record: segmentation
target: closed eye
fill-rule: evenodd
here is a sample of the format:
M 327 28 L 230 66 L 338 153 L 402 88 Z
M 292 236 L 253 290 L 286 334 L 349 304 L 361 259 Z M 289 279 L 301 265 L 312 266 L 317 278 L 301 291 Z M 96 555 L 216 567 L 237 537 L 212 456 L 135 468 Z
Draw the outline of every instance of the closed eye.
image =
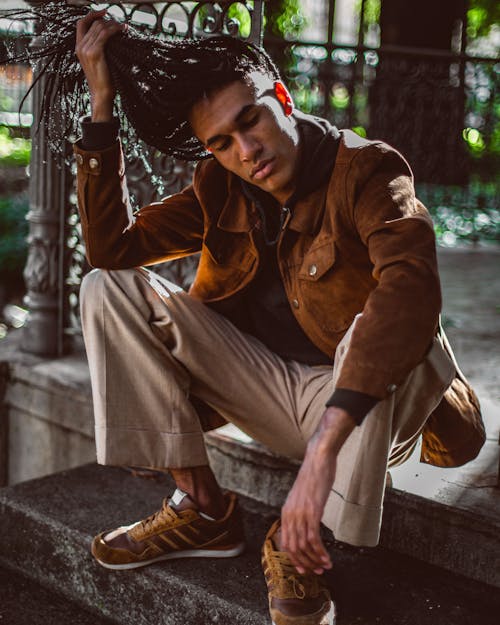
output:
M 260 119 L 260 112 L 250 116 L 246 119 L 241 119 L 239 122 L 239 127 L 243 129 L 250 128 L 258 123 Z M 212 149 L 216 151 L 224 151 L 229 147 L 231 142 L 230 137 L 224 138 L 220 137 L 220 143 L 217 143 L 217 145 L 212 146 Z
M 223 151 L 229 147 L 230 143 L 230 141 L 228 137 L 227 139 L 223 140 L 217 145 L 212 148 L 216 151 Z
M 249 118 L 241 121 L 240 125 L 244 128 L 247 128 L 253 126 L 259 121 L 260 115 L 257 113 Z

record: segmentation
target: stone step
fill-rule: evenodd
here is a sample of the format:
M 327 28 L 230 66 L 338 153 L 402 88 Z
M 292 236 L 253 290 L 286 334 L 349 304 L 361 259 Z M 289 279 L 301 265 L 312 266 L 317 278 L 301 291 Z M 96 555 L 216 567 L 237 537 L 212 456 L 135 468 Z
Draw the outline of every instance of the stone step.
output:
M 418 449 L 411 459 L 400 467 L 391 470 L 393 486 L 386 489 L 380 545 L 400 553 L 413 557 L 500 589 L 500 489 L 497 484 L 498 445 L 496 440 L 488 440 L 475 462 L 456 469 L 440 469 L 420 463 Z M 231 426 L 226 426 L 206 436 L 211 464 L 222 486 L 279 509 L 291 487 L 299 465 L 274 454 Z
M 25 576 L 8 569 L 0 567 L 0 624 L 5 625 L 35 625 L 43 623 L 43 625 L 60 625 L 64 624 L 79 625 L 113 625 L 113 621 L 95 614 L 63 596 L 57 594 Z
M 184 560 L 172 561 L 132 571 L 109 571 L 96 564 L 89 552 L 90 538 L 99 531 L 142 518 L 158 508 L 159 503 L 173 486 L 166 477 L 154 480 L 135 477 L 122 469 L 87 465 L 76 469 L 0 490 L 0 511 L 2 522 L 0 545 L 0 565 L 27 576 L 97 615 L 120 625 L 269 625 L 265 585 L 260 568 L 260 545 L 277 510 L 242 497 L 248 546 L 244 555 L 229 560 Z M 335 566 L 326 579 L 337 601 L 339 614 L 338 625 L 392 625 L 495 625 L 500 611 L 500 593 L 495 589 L 384 549 L 355 549 L 330 541 L 329 546 Z M 42 614 L 31 623 L 47 625 L 48 621 Z M 23 620 L 12 621 L 12 625 L 21 625 Z M 21 603 L 18 613 L 23 614 L 24 607 Z M 4 590 L 0 585 L 0 600 Z

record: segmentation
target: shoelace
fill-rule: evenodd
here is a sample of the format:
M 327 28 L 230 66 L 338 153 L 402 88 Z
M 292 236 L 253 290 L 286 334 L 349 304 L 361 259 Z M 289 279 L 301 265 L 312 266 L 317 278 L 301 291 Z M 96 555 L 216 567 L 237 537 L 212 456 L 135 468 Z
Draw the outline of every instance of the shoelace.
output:
M 318 583 L 316 577 L 311 575 L 302 575 L 297 572 L 294 565 L 290 561 L 286 553 L 279 552 L 274 552 L 270 558 L 269 563 L 273 578 L 277 580 L 280 586 L 283 584 L 292 586 L 293 593 L 297 599 L 305 599 L 307 591 L 314 596 L 318 593 Z
M 168 501 L 164 500 L 162 508 L 140 522 L 132 531 L 135 535 L 136 539 L 140 537 L 137 535 L 143 535 L 155 530 L 158 525 L 167 523 L 175 520 L 179 517 L 174 510 L 168 505 Z

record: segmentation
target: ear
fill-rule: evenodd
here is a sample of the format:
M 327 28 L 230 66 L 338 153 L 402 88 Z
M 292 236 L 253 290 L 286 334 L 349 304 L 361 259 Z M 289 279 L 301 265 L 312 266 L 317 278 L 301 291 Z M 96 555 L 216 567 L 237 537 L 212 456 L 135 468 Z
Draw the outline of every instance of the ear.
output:
M 280 103 L 286 116 L 290 116 L 292 114 L 294 106 L 293 100 L 289 92 L 285 86 L 282 82 L 278 81 L 274 83 L 274 89 L 275 95 L 277 99 Z

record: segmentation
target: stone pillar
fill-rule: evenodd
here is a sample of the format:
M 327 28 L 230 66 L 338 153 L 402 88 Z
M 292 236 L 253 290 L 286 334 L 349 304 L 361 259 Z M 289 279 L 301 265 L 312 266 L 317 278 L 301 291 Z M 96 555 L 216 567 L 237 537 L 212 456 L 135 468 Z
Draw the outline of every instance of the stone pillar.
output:
M 52 356 L 61 354 L 63 350 L 62 338 L 63 330 L 62 292 L 64 281 L 63 271 L 64 229 L 64 220 L 68 181 L 68 172 L 62 158 L 55 158 L 48 149 L 45 130 L 41 125 L 38 129 L 38 115 L 44 78 L 35 87 L 33 97 L 32 153 L 30 167 L 30 208 L 27 218 L 29 223 L 28 256 L 24 272 L 27 291 L 26 302 L 29 312 L 27 324 L 23 329 L 22 349 L 33 354 Z M 38 41 L 34 40 L 32 45 L 36 46 Z

